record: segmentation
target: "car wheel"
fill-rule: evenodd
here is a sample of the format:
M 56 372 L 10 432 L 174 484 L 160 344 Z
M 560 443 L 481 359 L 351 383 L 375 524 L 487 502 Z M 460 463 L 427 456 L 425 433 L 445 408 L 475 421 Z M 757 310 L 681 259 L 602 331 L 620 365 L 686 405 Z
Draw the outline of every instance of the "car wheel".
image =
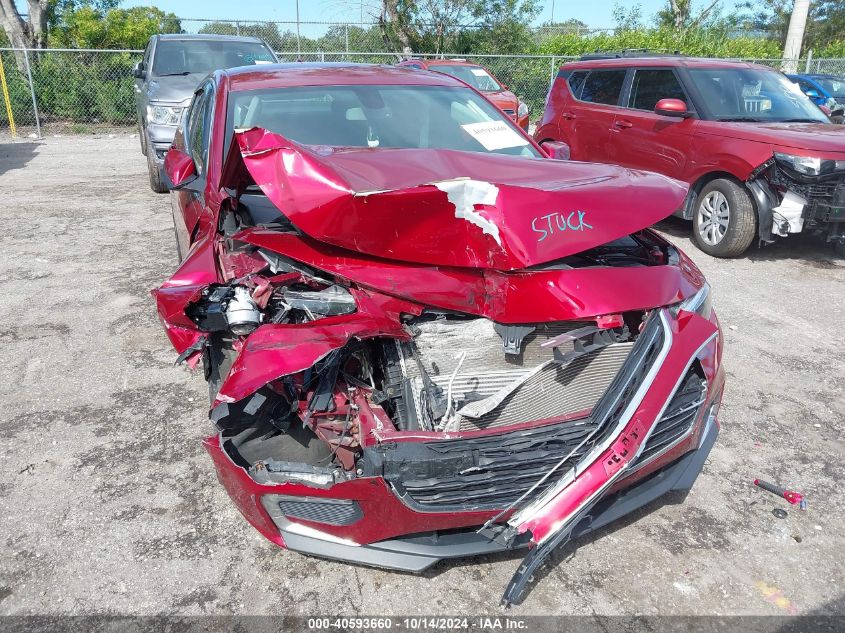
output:
M 168 189 L 162 178 L 161 169 L 155 161 L 155 149 L 147 143 L 148 150 L 146 155 L 147 161 L 150 186 L 153 191 L 157 193 L 164 193 L 168 192 Z
M 707 184 L 697 196 L 695 210 L 693 216 L 693 240 L 698 248 L 711 256 L 725 258 L 738 256 L 745 252 L 752 242 L 756 231 L 756 214 L 753 202 L 748 192 L 739 184 L 727 179 L 716 179 Z

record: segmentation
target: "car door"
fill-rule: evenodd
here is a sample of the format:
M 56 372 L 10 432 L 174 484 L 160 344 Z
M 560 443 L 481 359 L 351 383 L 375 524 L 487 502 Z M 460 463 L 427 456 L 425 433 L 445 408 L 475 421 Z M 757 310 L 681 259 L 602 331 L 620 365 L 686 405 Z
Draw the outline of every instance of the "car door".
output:
M 575 160 L 599 162 L 614 162 L 615 158 L 611 140 L 611 130 L 618 108 L 627 71 L 624 67 L 613 69 L 589 70 L 582 83 L 579 76 L 572 80 L 576 73 L 570 77 L 570 89 L 577 86 L 578 90 L 559 116 L 562 137 L 570 144 L 571 158 Z
M 692 138 L 697 122 L 694 116 L 683 118 L 655 114 L 654 108 L 658 101 L 667 98 L 679 99 L 685 102 L 689 111 L 694 112 L 694 106 L 673 68 L 635 68 L 624 101 L 625 108 L 618 111 L 614 118 L 611 135 L 615 151 L 616 162 L 622 166 L 653 171 L 682 180 L 692 146 Z
M 205 190 L 207 178 L 209 153 L 208 149 L 211 136 L 214 104 L 214 83 L 209 80 L 202 84 L 195 93 L 187 114 L 183 121 L 182 138 L 180 142 L 184 144 L 184 149 L 193 159 L 197 178 L 187 185 L 172 193 L 172 208 L 177 241 L 182 254 L 186 254 L 192 242 L 197 224 L 206 207 Z
M 152 51 L 155 39 L 151 38 L 146 47 L 142 59 L 142 68 L 145 72 L 144 77 L 136 77 L 134 80 L 134 86 L 136 102 L 136 109 L 139 122 L 145 120 L 146 111 L 146 107 L 148 103 L 148 94 L 146 89 L 146 85 L 149 80 L 150 72 L 150 65 L 152 57 Z M 143 124 L 138 129 L 142 132 Z

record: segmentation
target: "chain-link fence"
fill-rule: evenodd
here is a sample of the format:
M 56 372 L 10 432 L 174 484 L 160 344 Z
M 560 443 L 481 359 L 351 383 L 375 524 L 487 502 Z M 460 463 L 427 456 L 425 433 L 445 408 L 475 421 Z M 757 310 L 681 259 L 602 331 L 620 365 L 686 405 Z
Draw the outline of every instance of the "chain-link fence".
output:
M 137 124 L 134 83 L 130 68 L 141 58 L 142 50 L 28 50 L 0 49 L 6 89 L 0 93 L 0 132 L 7 135 L 11 130 L 10 111 L 18 136 L 83 133 L 120 129 L 130 133 Z M 505 55 L 468 55 L 461 58 L 485 67 L 529 105 L 531 121 L 539 120 L 550 84 L 560 65 L 574 58 L 559 56 Z M 401 59 L 396 53 L 329 51 L 293 52 L 288 48 L 277 53 L 281 61 L 346 61 L 350 62 L 392 64 Z M 845 75 L 845 59 L 811 59 L 798 60 L 797 71 Z M 780 70 L 784 63 L 781 59 L 751 60 Z M 446 59 L 459 57 L 454 55 L 439 55 Z M 422 54 L 417 57 L 436 57 Z

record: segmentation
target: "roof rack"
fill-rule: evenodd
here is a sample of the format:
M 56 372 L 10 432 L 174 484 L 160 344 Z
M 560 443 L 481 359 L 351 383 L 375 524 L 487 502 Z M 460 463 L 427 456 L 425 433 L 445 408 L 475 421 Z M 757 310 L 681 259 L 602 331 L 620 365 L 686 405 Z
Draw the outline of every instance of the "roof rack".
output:
M 684 56 L 679 50 L 671 51 L 660 51 L 645 49 L 625 49 L 618 51 L 604 51 L 598 48 L 595 52 L 585 54 L 580 57 L 582 61 L 606 59 L 632 58 L 653 57 L 677 57 Z

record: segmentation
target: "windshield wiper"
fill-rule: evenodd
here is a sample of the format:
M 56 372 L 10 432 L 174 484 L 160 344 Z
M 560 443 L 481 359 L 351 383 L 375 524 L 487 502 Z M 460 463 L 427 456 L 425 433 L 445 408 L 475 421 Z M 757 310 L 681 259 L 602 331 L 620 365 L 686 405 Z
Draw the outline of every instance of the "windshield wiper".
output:
M 715 120 L 722 122 L 761 122 L 763 119 L 752 117 L 720 117 Z
M 776 121 L 778 122 L 786 122 L 807 123 L 817 123 L 822 122 L 817 119 L 807 118 L 794 118 L 790 119 L 784 119 Z
M 190 74 L 194 71 L 181 71 L 183 72 L 166 73 L 158 75 L 158 76 L 162 77 L 163 76 L 185 76 Z

